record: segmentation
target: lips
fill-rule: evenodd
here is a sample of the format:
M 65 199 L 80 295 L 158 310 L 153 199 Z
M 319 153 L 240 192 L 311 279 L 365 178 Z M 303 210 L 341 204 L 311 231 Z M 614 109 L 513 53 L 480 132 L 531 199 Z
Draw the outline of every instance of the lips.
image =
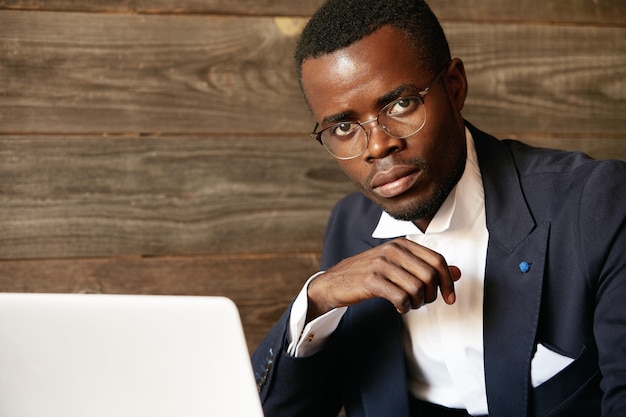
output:
M 370 183 L 373 193 L 384 198 L 392 198 L 404 193 L 413 187 L 418 180 L 421 171 L 414 166 L 400 165 L 402 166 L 395 166 L 385 171 L 378 172 L 372 179 Z

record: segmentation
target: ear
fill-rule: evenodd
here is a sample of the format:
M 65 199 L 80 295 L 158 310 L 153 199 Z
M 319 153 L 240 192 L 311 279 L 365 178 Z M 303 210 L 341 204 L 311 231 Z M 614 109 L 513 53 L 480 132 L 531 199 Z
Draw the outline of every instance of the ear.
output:
M 444 76 L 445 83 L 451 102 L 455 107 L 456 110 L 460 112 L 464 106 L 464 103 L 467 96 L 468 86 L 463 62 L 458 58 L 453 58 L 450 63 L 447 71 Z

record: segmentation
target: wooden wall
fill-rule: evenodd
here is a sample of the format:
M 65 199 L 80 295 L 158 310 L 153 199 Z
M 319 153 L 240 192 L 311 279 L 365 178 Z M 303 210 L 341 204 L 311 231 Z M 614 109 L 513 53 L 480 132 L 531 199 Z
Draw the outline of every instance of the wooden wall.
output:
M 353 189 L 330 157 L 307 136 L 313 125 L 295 79 L 291 57 L 299 29 L 322 0 L 176 0 L 106 0 L 95 2 L 76 0 L 0 0 L 0 291 L 228 295 L 238 304 L 251 350 L 317 266 L 326 219 L 334 202 Z M 622 0 L 430 0 L 445 27 L 454 54 L 465 60 L 470 86 L 465 116 L 480 128 L 500 136 L 521 138 L 535 144 L 585 151 L 599 158 L 626 158 L 626 3 Z

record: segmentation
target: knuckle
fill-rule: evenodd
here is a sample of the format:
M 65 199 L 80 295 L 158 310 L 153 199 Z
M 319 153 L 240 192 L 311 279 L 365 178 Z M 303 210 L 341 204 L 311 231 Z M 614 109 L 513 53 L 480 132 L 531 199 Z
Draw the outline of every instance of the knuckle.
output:
M 410 306 L 411 304 L 411 299 L 407 293 L 403 293 L 400 292 L 393 294 L 389 297 L 394 305 L 400 307 Z
M 386 253 L 390 253 L 398 251 L 401 247 L 397 241 L 390 241 L 380 246 L 383 252 Z
M 372 266 L 376 269 L 380 269 L 384 267 L 388 264 L 388 258 L 385 256 L 380 255 L 375 257 L 371 260 L 371 262 Z
M 438 281 L 438 277 L 436 269 L 428 268 L 420 277 L 423 283 L 427 285 L 433 285 L 437 283 Z
M 438 253 L 434 253 L 433 256 L 432 265 L 436 268 L 447 268 L 447 263 L 445 259 L 442 255 Z
M 424 291 L 424 283 L 418 279 L 414 279 L 409 281 L 405 284 L 408 293 L 414 296 L 418 296 L 422 294 Z
M 369 288 L 370 288 L 379 281 L 381 277 L 379 273 L 375 271 L 373 271 L 363 276 L 365 286 Z
M 376 296 L 389 290 L 386 288 L 388 285 L 387 280 L 384 275 L 376 271 L 373 271 L 363 276 L 363 282 L 362 280 L 363 289 L 369 292 L 372 296 Z

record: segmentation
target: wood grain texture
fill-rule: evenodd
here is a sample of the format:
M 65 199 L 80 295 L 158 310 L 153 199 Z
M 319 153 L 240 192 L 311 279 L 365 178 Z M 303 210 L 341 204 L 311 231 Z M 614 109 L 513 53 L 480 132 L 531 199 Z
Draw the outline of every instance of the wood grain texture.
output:
M 217 138 L 157 137 L 153 138 L 93 137 L 20 137 L 0 137 L 0 259 L 12 259 L 220 253 L 266 253 L 290 251 L 320 251 L 325 224 L 334 202 L 354 189 L 334 160 L 315 142 L 307 138 Z M 531 144 L 583 151 L 600 158 L 626 158 L 626 147 L 621 139 L 573 139 L 527 138 Z
M 239 308 L 249 349 L 254 349 L 271 326 L 283 312 L 308 278 L 318 270 L 319 256 L 315 254 L 293 253 L 260 256 L 242 255 L 154 258 L 120 258 L 69 260 L 68 259 L 0 262 L 0 292 L 87 293 L 172 295 L 218 295 L 230 297 Z
M 170 16 L 146 16 L 69 13 L 25 13 L 0 11 L 0 79 L 5 80 L 0 88 L 0 121 L 2 132 L 74 133 L 93 132 L 121 133 L 132 132 L 186 132 L 291 133 L 313 125 L 299 90 L 291 57 L 296 36 L 283 34 L 272 18 L 257 18 Z
M 308 137 L 283 139 L 259 138 L 200 138 L 0 137 L 0 254 L 0 259 L 220 253 L 302 251 L 319 251 L 329 211 L 336 200 L 353 189 L 336 163 L 318 144 Z
M 291 59 L 295 36 L 283 34 L 274 19 L 192 16 L 153 16 L 1 11 L 0 19 L 0 79 L 7 80 L 0 85 L 0 134 L 22 133 L 69 134 L 98 133 L 270 134 L 274 136 L 309 133 L 313 121 L 300 94 Z M 501 135 L 522 134 L 599 137 L 624 136 L 626 121 L 626 28 L 458 23 L 444 24 L 454 54 L 465 59 L 471 90 L 465 110 L 465 116 L 486 130 Z
M 94 12 L 169 14 L 216 14 L 268 16 L 309 16 L 322 4 L 324 0 L 238 0 L 234 1 L 214 0 L 185 0 L 181 1 L 171 0 L 106 0 L 97 2 L 81 0 L 0 0 L 0 8 L 20 10 L 71 11 Z
M 441 20 L 455 20 L 488 22 L 499 21 L 610 24 L 623 26 L 626 21 L 626 3 L 621 0 L 604 0 L 600 1 L 526 0 L 513 1 L 507 0 L 429 0 L 429 5 Z M 290 16 L 309 16 L 322 4 L 324 0 L 239 0 L 235 1 L 211 0 L 106 0 L 97 2 L 74 0 L 0 0 L 0 8 L 20 10 L 38 10 L 127 13 L 183 13 L 187 14 L 206 13 L 243 15 Z
M 478 123 L 487 130 L 501 135 L 519 133 L 523 135 L 600 137 L 607 135 L 624 138 L 626 131 L 626 51 L 626 29 L 607 30 L 594 27 L 583 28 L 572 26 L 523 26 L 504 24 L 485 25 L 453 24 L 446 27 L 453 55 L 461 56 L 465 62 L 469 86 L 469 93 L 464 113 L 467 118 Z
M 625 26 L 626 20 L 626 2 L 619 0 L 519 0 L 515 1 L 507 0 L 426 0 L 440 20 L 473 21 L 487 24 L 496 22 L 522 22 L 534 24 L 539 23 L 552 23 L 561 24 L 566 23 Z

